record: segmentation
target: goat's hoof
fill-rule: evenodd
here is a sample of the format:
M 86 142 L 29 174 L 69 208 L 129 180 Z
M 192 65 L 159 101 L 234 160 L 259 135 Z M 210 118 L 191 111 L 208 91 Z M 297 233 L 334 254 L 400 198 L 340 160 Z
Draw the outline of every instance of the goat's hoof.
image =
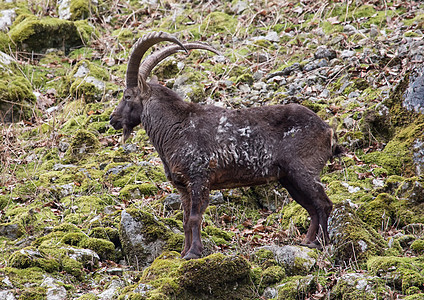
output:
M 309 242 L 311 241 L 306 241 L 305 243 L 305 241 L 299 244 L 302 246 L 303 246 L 314 249 L 321 250 L 323 249 L 322 245 L 317 241 Z
M 182 258 L 186 260 L 197 259 L 201 257 L 202 256 L 189 252 Z

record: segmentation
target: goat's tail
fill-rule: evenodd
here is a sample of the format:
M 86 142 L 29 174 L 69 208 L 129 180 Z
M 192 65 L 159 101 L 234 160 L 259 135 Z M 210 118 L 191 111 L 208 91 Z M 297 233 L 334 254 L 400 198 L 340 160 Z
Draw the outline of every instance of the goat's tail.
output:
M 337 143 L 337 136 L 333 129 L 331 129 L 331 144 L 332 154 L 332 158 L 336 157 L 340 157 L 345 153 L 347 152 L 347 149 Z

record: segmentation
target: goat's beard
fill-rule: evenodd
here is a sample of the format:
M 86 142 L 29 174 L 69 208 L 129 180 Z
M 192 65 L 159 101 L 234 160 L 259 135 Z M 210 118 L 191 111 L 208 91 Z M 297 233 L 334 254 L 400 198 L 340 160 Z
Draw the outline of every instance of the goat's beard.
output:
M 130 136 L 133 130 L 133 128 L 126 125 L 123 125 L 123 130 L 122 143 L 124 143 Z

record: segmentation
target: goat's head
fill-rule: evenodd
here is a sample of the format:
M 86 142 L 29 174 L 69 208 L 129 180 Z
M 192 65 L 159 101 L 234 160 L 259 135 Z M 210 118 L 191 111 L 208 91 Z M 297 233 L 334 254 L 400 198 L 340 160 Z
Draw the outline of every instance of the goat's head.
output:
M 134 46 L 128 62 L 126 77 L 126 89 L 125 87 L 123 98 L 110 117 L 110 123 L 116 130 L 123 129 L 123 140 L 128 139 L 134 127 L 141 123 L 141 115 L 143 108 L 143 103 L 151 97 L 151 86 L 146 82 L 147 78 L 154 67 L 167 57 L 183 49 L 188 53 L 188 49 L 204 49 L 219 54 L 219 52 L 210 46 L 196 42 L 183 44 L 173 36 L 163 32 L 154 32 L 144 36 L 138 40 Z M 178 45 L 176 46 L 169 46 L 153 53 L 142 62 L 141 59 L 148 49 L 154 45 L 163 41 L 169 41 Z

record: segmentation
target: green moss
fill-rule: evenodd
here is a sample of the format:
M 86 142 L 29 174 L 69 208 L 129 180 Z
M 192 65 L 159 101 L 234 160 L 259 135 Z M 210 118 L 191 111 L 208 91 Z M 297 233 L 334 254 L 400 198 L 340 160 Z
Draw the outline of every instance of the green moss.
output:
M 156 194 L 158 190 L 157 186 L 154 184 L 147 183 L 144 183 L 140 184 L 130 184 L 121 189 L 119 194 L 121 198 L 127 199 L 142 198 L 145 196 L 152 196 Z
M 216 227 L 212 226 L 206 226 L 203 230 L 208 236 L 210 238 L 218 245 L 229 245 L 229 243 L 234 235 L 233 233 L 225 231 Z
M 399 131 L 387 144 L 383 151 L 376 151 L 368 154 L 363 157 L 365 163 L 376 163 L 389 171 L 389 175 L 396 175 L 409 176 L 415 174 L 415 168 L 412 159 L 412 147 L 415 140 L 423 136 L 424 132 L 424 123 L 413 123 Z
M 82 280 L 84 277 L 84 267 L 82 263 L 75 260 L 67 256 L 64 256 L 61 261 L 62 267 L 63 270 L 67 273 L 74 276 L 79 280 Z
M 214 11 L 207 16 L 203 21 L 200 27 L 200 32 L 210 32 L 219 33 L 234 34 L 237 24 L 237 20 L 225 13 L 224 12 Z
M 120 246 L 119 233 L 118 229 L 109 227 L 96 227 L 91 230 L 90 234 L 90 237 L 98 238 L 111 241 L 116 245 L 114 246 Z
M 61 242 L 72 246 L 77 246 L 83 239 L 87 238 L 87 235 L 81 232 L 70 232 L 72 233 L 68 233 L 62 237 Z
M 366 223 L 372 227 L 376 230 L 390 226 L 394 225 L 398 220 L 396 213 L 395 207 L 392 205 L 395 200 L 395 198 L 388 194 L 384 193 L 383 194 L 379 194 L 376 198 L 369 202 L 362 204 L 357 211 L 359 217 Z
M 284 228 L 288 229 L 289 227 L 294 225 L 297 228 L 302 232 L 306 232 L 309 226 L 309 216 L 306 210 L 294 201 L 293 201 L 284 207 L 282 211 L 283 213 L 281 220 L 281 224 Z
M 281 281 L 285 276 L 285 270 L 280 266 L 272 266 L 267 268 L 262 272 L 261 279 L 261 284 L 265 287 L 276 283 Z
M 114 260 L 115 258 L 115 245 L 111 242 L 107 240 L 95 238 L 88 238 L 81 240 L 78 246 L 84 248 L 90 249 L 97 253 L 100 257 L 101 259 Z
M 81 300 L 95 300 L 99 299 L 97 295 L 96 297 L 96 295 L 91 293 L 86 293 L 88 294 L 85 294 L 81 296 L 78 298 L 76 299 Z
M 419 240 L 415 240 L 410 246 L 413 251 L 418 254 L 423 254 L 424 252 L 424 240 L 422 239 L 417 239 Z
M 89 17 L 90 15 L 90 8 L 92 1 L 88 0 L 71 0 L 70 4 L 71 20 L 76 20 L 85 19 Z
M 334 225 L 339 227 L 335 230 L 339 233 L 333 238 L 335 239 L 334 243 L 340 245 L 334 252 L 333 257 L 338 261 L 345 261 L 352 257 L 355 257 L 357 263 L 360 264 L 364 262 L 368 257 L 375 255 L 382 255 L 387 247 L 387 242 L 372 228 L 366 223 L 359 219 L 351 206 L 346 201 L 341 203 L 335 203 L 332 215 L 332 221 Z
M 59 262 L 53 258 L 46 256 L 39 252 L 36 248 L 32 247 L 27 247 L 13 253 L 9 259 L 10 266 L 15 268 L 22 269 L 37 267 L 42 269 L 48 272 L 52 272 L 59 271 L 60 267 Z

